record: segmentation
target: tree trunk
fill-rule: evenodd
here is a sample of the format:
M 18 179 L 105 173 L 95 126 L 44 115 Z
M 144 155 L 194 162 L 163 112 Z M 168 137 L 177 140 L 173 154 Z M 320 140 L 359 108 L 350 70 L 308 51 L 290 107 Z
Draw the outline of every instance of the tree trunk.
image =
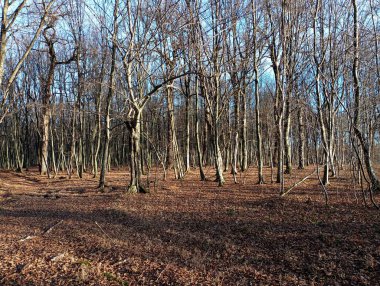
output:
M 240 113 L 240 94 L 237 88 L 235 86 L 234 103 L 234 119 L 233 146 L 233 154 L 232 167 L 231 174 L 232 174 L 236 175 L 237 173 L 238 155 L 239 147 L 239 133 Z M 234 81 L 234 82 L 236 86 L 235 79 Z
M 213 120 L 213 139 L 213 147 L 215 163 L 216 171 L 216 181 L 218 182 L 219 186 L 223 185 L 225 181 L 223 175 L 223 162 L 219 144 L 220 118 L 219 103 L 220 105 L 220 88 L 219 75 L 217 74 L 214 79 L 215 81 L 215 100 L 213 114 L 212 118 Z
M 278 183 L 282 183 L 283 181 L 283 140 L 284 140 L 282 124 L 282 116 L 280 115 L 278 120 L 277 121 L 277 140 L 278 144 L 277 153 L 277 173 L 276 182 Z
M 247 125 L 247 101 L 246 103 L 247 99 L 246 91 L 243 89 L 241 92 L 241 121 L 241 152 L 242 156 L 241 161 L 241 171 L 243 171 L 247 170 L 248 166 L 248 154 Z
M 99 181 L 99 189 L 104 189 L 105 185 L 105 178 L 108 168 L 109 149 L 110 135 L 110 104 L 111 104 L 110 100 L 107 100 L 106 105 L 106 109 L 105 122 L 103 134 L 103 149 L 101 165 L 101 169 Z
M 190 170 L 190 98 L 188 95 L 186 98 L 186 164 L 185 168 L 186 172 Z
M 316 0 L 313 25 L 313 54 L 316 71 L 315 80 L 315 90 L 317 103 L 318 115 L 318 121 L 320 126 L 322 143 L 324 148 L 324 157 L 325 161 L 324 172 L 322 183 L 325 185 L 329 185 L 329 170 L 330 160 L 329 151 L 328 136 L 324 120 L 323 108 L 321 103 L 320 80 L 321 66 L 323 69 L 323 65 L 318 57 L 317 52 L 317 25 L 318 15 L 320 11 L 321 7 L 320 0 Z M 323 37 L 323 24 L 321 29 L 322 39 Z M 323 41 L 321 50 L 323 50 Z
M 84 152 L 83 148 L 84 140 L 84 118 L 83 120 L 84 115 L 82 109 L 83 84 L 83 73 L 81 64 L 80 59 L 82 51 L 82 35 L 79 35 L 79 40 L 77 44 L 76 64 L 78 76 L 77 89 L 77 107 L 79 119 L 78 130 L 79 137 L 78 148 L 78 167 L 77 171 L 79 178 L 83 178 L 84 164 Z
M 47 175 L 48 173 L 48 152 L 49 134 L 50 114 L 50 108 L 49 104 L 45 104 L 42 108 L 42 123 L 41 142 L 40 161 L 41 167 L 40 174 L 43 175 Z
M 220 131 L 219 124 L 219 95 L 216 95 L 216 101 L 214 111 L 213 122 L 213 138 L 214 155 L 216 171 L 216 180 L 221 187 L 224 183 L 223 172 L 223 164 L 222 153 L 220 152 L 219 139 L 219 129 Z M 219 86 L 218 83 L 216 86 L 220 87 Z
M 104 75 L 104 70 L 105 70 L 104 66 L 105 56 L 102 64 L 101 79 L 98 91 L 98 93 L 95 99 L 96 109 L 96 125 L 95 130 L 92 137 L 93 141 L 92 140 L 93 156 L 92 162 L 93 166 L 93 173 L 94 179 L 98 174 L 98 159 L 101 143 L 101 101 L 102 87 Z
M 23 162 L 23 158 L 22 160 L 23 155 L 22 152 L 23 148 L 22 147 L 21 141 L 20 126 L 19 128 L 20 123 L 20 119 L 17 114 L 18 113 L 14 113 L 12 125 L 13 132 L 12 137 L 14 143 L 15 161 L 15 166 L 16 172 L 22 172 Z
M 113 96 L 114 90 L 114 80 L 116 65 L 117 36 L 118 32 L 118 25 L 117 21 L 118 17 L 118 12 L 119 0 L 115 0 L 113 15 L 113 27 L 114 25 L 112 37 L 111 62 L 111 66 L 109 82 L 108 91 L 106 102 L 105 117 L 105 122 L 103 144 L 103 155 L 102 160 L 100 177 L 99 184 L 99 189 L 104 189 L 105 185 L 105 177 L 108 167 L 109 161 L 108 163 L 109 152 L 110 130 L 110 113 L 111 101 Z
M 262 134 L 261 125 L 260 106 L 259 83 L 259 75 L 257 55 L 257 24 L 256 13 L 257 13 L 256 9 L 255 0 L 251 0 L 253 21 L 253 58 L 254 78 L 255 90 L 254 88 L 255 98 L 255 106 L 256 128 L 257 159 L 258 175 L 258 184 L 264 184 L 263 169 L 263 161 Z
M 54 72 L 56 64 L 56 56 L 54 48 L 54 43 L 53 39 L 49 38 L 46 33 L 50 27 L 46 27 L 44 31 L 44 37 L 48 46 L 49 54 L 49 68 L 47 76 L 43 85 L 43 95 L 41 112 L 42 116 L 41 144 L 40 159 L 40 175 L 48 175 L 48 146 L 49 140 L 50 118 L 50 107 L 51 89 L 53 84 L 54 76 Z
M 173 127 L 175 123 L 174 122 L 174 111 L 173 96 L 171 91 L 170 88 L 166 88 L 167 104 L 167 146 L 166 167 L 169 171 L 173 166 L 173 156 L 174 158 L 173 151 Z
M 256 131 L 257 151 L 257 155 L 258 177 L 258 184 L 262 184 L 264 183 L 263 170 L 263 162 L 262 141 L 261 127 L 260 106 L 259 85 L 258 73 L 258 69 L 256 64 L 255 67 L 255 105 L 256 127 Z
M 70 156 L 68 166 L 68 173 L 70 179 L 72 175 L 74 167 L 74 162 L 76 155 L 76 111 L 76 104 L 74 104 L 73 107 L 71 127 L 71 137 L 70 152 Z
M 167 87 L 166 90 L 167 94 L 168 114 L 169 125 L 168 128 L 168 137 L 167 162 L 167 168 L 173 167 L 175 172 L 175 179 L 179 179 L 183 178 L 184 174 L 184 165 L 182 156 L 180 155 L 176 133 L 175 123 L 174 110 L 174 98 L 173 91 L 172 87 Z
M 216 170 L 216 181 L 218 182 L 219 186 L 222 186 L 223 185 L 225 181 L 223 175 L 223 164 L 222 157 L 219 144 L 219 133 L 218 128 L 219 127 L 215 126 L 213 131 L 213 145 L 215 162 Z
M 195 97 L 195 114 L 196 118 L 195 129 L 196 145 L 198 161 L 200 176 L 201 181 L 205 181 L 206 178 L 203 169 L 203 158 L 201 150 L 200 142 L 199 125 L 199 110 L 198 112 L 199 106 L 198 102 L 199 92 L 199 80 L 197 76 L 196 80 L 196 84 L 195 88 L 196 92 Z
M 285 115 L 284 122 L 284 143 L 285 161 L 285 165 L 286 165 L 284 173 L 287 174 L 291 174 L 292 170 L 291 154 L 290 133 L 291 122 L 290 111 L 290 99 L 291 98 L 287 98 L 285 105 L 285 112 L 284 117 Z M 289 97 L 289 93 L 288 96 Z
M 357 4 L 356 0 L 352 0 L 352 3 L 354 11 L 354 41 L 353 45 L 355 50 L 354 55 L 354 61 L 352 71 L 353 76 L 354 80 L 354 123 L 354 132 L 360 143 L 363 153 L 365 166 L 370 179 L 371 187 L 372 191 L 380 191 L 380 182 L 372 166 L 370 149 L 367 140 L 363 135 L 359 128 L 360 108 L 360 88 L 359 71 L 358 73 L 359 65 L 359 28 L 358 11 Z
M 51 158 L 52 168 L 54 172 L 54 176 L 56 176 L 58 172 L 56 161 L 55 154 L 55 150 L 54 137 L 53 130 L 50 126 L 49 131 L 50 133 L 51 151 Z M 51 126 L 52 124 L 49 125 Z
M 128 187 L 128 191 L 134 193 L 145 193 L 148 191 L 141 185 L 141 177 L 142 173 L 141 166 L 141 151 L 140 147 L 141 129 L 140 123 L 141 117 L 141 110 L 135 110 L 135 114 L 131 120 L 127 122 L 127 126 L 129 131 L 130 157 L 130 175 L 131 173 L 130 183 Z
M 299 153 L 298 154 L 298 169 L 304 169 L 304 155 L 305 135 L 304 126 L 303 111 L 301 107 L 300 107 L 298 111 L 298 130 L 299 140 L 298 145 L 299 143 L 298 149 Z

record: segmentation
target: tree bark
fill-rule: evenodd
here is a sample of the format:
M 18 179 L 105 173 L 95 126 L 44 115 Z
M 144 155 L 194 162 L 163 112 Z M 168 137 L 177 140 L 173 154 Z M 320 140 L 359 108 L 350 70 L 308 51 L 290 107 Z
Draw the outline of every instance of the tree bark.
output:
M 255 72 L 255 105 L 256 127 L 256 131 L 257 151 L 257 155 L 258 177 L 258 184 L 262 184 L 264 183 L 263 170 L 263 161 L 262 140 L 261 122 L 260 109 L 260 103 L 259 88 L 259 84 L 258 69 L 256 64 L 254 68 Z
M 181 179 L 184 175 L 184 165 L 182 157 L 180 154 L 176 134 L 175 122 L 174 111 L 174 98 L 173 91 L 172 87 L 168 86 L 166 88 L 167 97 L 168 111 L 168 137 L 167 160 L 167 167 L 169 170 L 172 166 L 174 169 L 176 179 Z
M 99 189 L 104 189 L 105 185 L 105 178 L 108 167 L 109 148 L 110 134 L 110 110 L 112 97 L 113 97 L 115 81 L 116 57 L 117 44 L 118 24 L 117 22 L 118 18 L 118 12 L 119 0 L 115 0 L 113 15 L 113 31 L 112 38 L 111 61 L 111 68 L 110 73 L 108 90 L 106 102 L 105 113 L 105 121 L 103 143 L 103 154 L 101 167 L 101 171 L 99 181 Z
M 186 159 L 185 170 L 186 172 L 190 170 L 190 105 L 191 107 L 190 101 L 190 97 L 188 96 L 186 96 L 186 137 Z
M 131 174 L 130 183 L 128 187 L 128 191 L 134 193 L 145 193 L 148 191 L 141 185 L 141 177 L 142 173 L 141 166 L 141 151 L 140 147 L 141 129 L 140 123 L 141 117 L 141 110 L 135 108 L 133 118 L 127 122 L 127 126 L 130 133 L 129 135 L 130 153 L 130 172 Z
M 238 154 L 239 148 L 239 134 L 240 114 L 240 93 L 237 87 L 236 79 L 233 80 L 233 85 L 235 85 L 234 98 L 234 126 L 233 131 L 234 129 L 233 136 L 233 154 L 232 167 L 231 174 L 237 175 Z
M 291 152 L 290 135 L 291 120 L 290 111 L 290 97 L 289 99 L 290 94 L 287 94 L 288 98 L 286 100 L 285 104 L 284 125 L 284 141 L 285 161 L 285 169 L 284 173 L 287 174 L 291 174 L 292 172 Z
M 321 101 L 320 80 L 322 63 L 317 54 L 317 25 L 318 15 L 321 9 L 321 4 L 319 0 L 317 0 L 315 6 L 313 26 L 313 51 L 314 55 L 313 56 L 316 70 L 315 81 L 315 90 L 317 103 L 318 115 L 318 121 L 320 126 L 322 141 L 324 152 L 324 159 L 325 161 L 323 178 L 322 182 L 325 186 L 329 184 L 329 174 L 330 158 L 328 149 L 329 149 L 328 139 L 328 135 L 325 124 L 324 119 L 323 109 Z M 323 26 L 321 29 L 321 37 L 323 37 Z M 323 42 L 322 44 L 322 51 L 323 49 Z
M 199 79 L 197 75 L 196 79 L 196 83 L 195 90 L 196 91 L 195 98 L 195 113 L 196 119 L 195 117 L 196 122 L 195 127 L 196 145 L 198 161 L 200 176 L 201 181 L 205 181 L 206 179 L 203 169 L 203 158 L 200 143 L 199 123 L 199 110 L 198 112 L 199 106 L 199 102 L 198 104 L 199 98 Z
M 299 137 L 298 148 L 298 169 L 304 169 L 304 160 L 305 162 L 304 155 L 305 135 L 304 124 L 303 111 L 301 107 L 298 110 L 298 133 Z
M 264 184 L 263 169 L 263 160 L 262 133 L 261 126 L 260 105 L 259 82 L 259 75 L 257 55 L 257 15 L 256 17 L 257 9 L 255 4 L 255 0 L 251 0 L 252 11 L 253 21 L 253 59 L 254 79 L 255 89 L 254 87 L 255 102 L 256 132 L 257 163 L 258 171 L 258 184 Z
M 243 171 L 247 170 L 248 166 L 248 154 L 247 123 L 247 95 L 245 89 L 241 89 L 241 120 L 241 151 L 242 155 L 241 162 L 241 171 Z
M 48 175 L 48 152 L 50 121 L 50 112 L 51 114 L 50 100 L 52 95 L 51 91 L 54 79 L 54 73 L 57 62 L 56 55 L 54 47 L 54 40 L 52 35 L 52 37 L 47 34 L 49 30 L 54 28 L 50 25 L 45 28 L 43 33 L 46 43 L 48 47 L 49 57 L 49 67 L 47 76 L 43 84 L 43 93 L 41 113 L 42 117 L 41 141 L 40 162 L 40 175 Z
M 354 127 L 354 132 L 360 143 L 363 153 L 365 166 L 370 179 L 371 186 L 371 190 L 376 192 L 380 191 L 380 182 L 372 166 L 371 155 L 370 151 L 369 144 L 359 128 L 360 108 L 360 93 L 359 66 L 359 26 L 357 2 L 358 1 L 352 0 L 352 4 L 354 12 L 354 38 L 353 42 L 354 50 L 354 60 L 352 69 L 352 73 L 354 81 Z

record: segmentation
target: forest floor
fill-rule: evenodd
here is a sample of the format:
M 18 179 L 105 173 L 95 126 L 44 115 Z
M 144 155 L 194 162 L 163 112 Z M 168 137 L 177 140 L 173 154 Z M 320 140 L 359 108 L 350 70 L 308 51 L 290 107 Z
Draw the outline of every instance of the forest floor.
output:
M 0 285 L 380 285 L 380 211 L 376 210 L 367 198 L 368 208 L 364 204 L 361 190 L 344 174 L 338 179 L 333 179 L 328 187 L 329 205 L 325 207 L 322 189 L 315 174 L 309 180 L 293 189 L 286 197 L 279 197 L 279 184 L 256 185 L 257 175 L 252 167 L 245 174 L 238 176 L 239 184 L 234 184 L 232 176 L 226 172 L 226 184 L 219 188 L 212 180 L 213 169 L 206 170 L 210 181 L 200 182 L 197 170 L 189 171 L 184 180 L 176 181 L 171 173 L 166 180 L 151 176 L 151 194 L 126 194 L 125 190 L 128 183 L 128 173 L 124 170 L 113 170 L 108 177 L 109 188 L 104 192 L 96 190 L 97 180 L 88 175 L 81 179 L 75 178 L 69 179 L 64 175 L 49 179 L 39 176 L 35 170 L 20 173 L 0 171 Z M 286 188 L 313 171 L 311 167 L 302 171 L 294 170 L 294 175 L 286 177 Z M 266 169 L 265 180 L 270 181 L 270 169 Z M 380 204 L 380 193 L 374 197 Z

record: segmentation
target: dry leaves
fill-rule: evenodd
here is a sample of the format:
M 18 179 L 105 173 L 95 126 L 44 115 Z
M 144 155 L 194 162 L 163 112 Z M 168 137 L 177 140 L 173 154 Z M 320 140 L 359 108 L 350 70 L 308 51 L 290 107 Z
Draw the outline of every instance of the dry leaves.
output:
M 329 185 L 330 205 L 326 207 L 317 179 L 312 177 L 303 185 L 295 188 L 286 198 L 280 198 L 277 185 L 255 185 L 255 172 L 251 169 L 244 177 L 244 184 L 235 185 L 231 176 L 227 174 L 227 184 L 220 189 L 213 181 L 199 182 L 196 170 L 191 172 L 181 182 L 170 179 L 161 183 L 148 195 L 124 194 L 128 179 L 124 172 L 115 171 L 110 174 L 109 183 L 113 188 L 110 192 L 101 193 L 96 190 L 96 181 L 89 175 L 82 180 L 61 178 L 50 180 L 37 176 L 35 172 L 20 174 L 9 172 L 0 173 L 1 186 L 8 188 L 0 203 L 0 285 L 253 285 L 378 285 L 380 278 L 380 213 L 374 209 L 365 207 L 358 192 L 353 189 L 348 180 L 341 179 Z M 286 179 L 289 186 L 309 173 L 311 168 Z M 45 194 L 56 194 L 54 200 Z

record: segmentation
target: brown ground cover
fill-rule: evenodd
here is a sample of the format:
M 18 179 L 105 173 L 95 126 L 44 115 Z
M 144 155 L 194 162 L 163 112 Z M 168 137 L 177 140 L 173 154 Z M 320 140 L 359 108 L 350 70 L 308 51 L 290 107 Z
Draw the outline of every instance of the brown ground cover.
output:
M 22 174 L 4 171 L 0 172 L 0 285 L 380 285 L 380 212 L 374 208 L 365 206 L 359 187 L 355 188 L 347 175 L 333 180 L 329 188 L 329 206 L 325 206 L 322 191 L 315 175 L 282 198 L 279 197 L 279 186 L 275 184 L 255 185 L 256 171 L 250 168 L 245 175 L 238 176 L 239 184 L 234 185 L 232 176 L 226 173 L 227 183 L 222 187 L 217 187 L 214 181 L 199 182 L 197 170 L 192 171 L 181 181 L 174 181 L 170 173 L 165 183 L 151 174 L 151 194 L 128 194 L 124 192 L 129 178 L 125 171 L 113 170 L 108 179 L 110 187 L 103 193 L 96 189 L 97 181 L 88 175 L 82 180 L 74 178 L 70 180 L 63 175 L 49 180 L 37 175 L 36 169 Z M 293 177 L 286 177 L 286 187 L 290 186 L 311 172 L 310 168 L 303 171 L 295 170 Z M 270 181 L 269 169 L 266 169 L 266 180 Z M 212 169 L 208 169 L 208 174 L 211 180 Z M 376 195 L 375 199 L 380 203 L 380 196 Z

